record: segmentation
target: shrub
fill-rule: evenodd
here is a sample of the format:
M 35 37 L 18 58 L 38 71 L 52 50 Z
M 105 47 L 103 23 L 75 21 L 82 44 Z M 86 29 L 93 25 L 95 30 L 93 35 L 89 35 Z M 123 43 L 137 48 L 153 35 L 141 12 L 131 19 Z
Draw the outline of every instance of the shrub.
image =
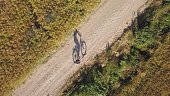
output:
M 168 87 L 166 87 L 170 84 L 165 81 L 168 80 L 169 73 L 165 73 L 169 68 L 169 56 L 168 48 L 169 44 L 169 38 L 170 12 L 170 4 L 166 4 L 162 6 L 155 6 L 147 9 L 144 14 L 141 15 L 140 20 L 136 20 L 139 22 L 135 22 L 134 28 L 129 32 L 133 31 L 133 35 L 134 36 L 130 35 L 132 39 L 127 39 L 125 35 L 122 36 L 119 42 L 117 42 L 107 50 L 102 53 L 101 60 L 106 60 L 102 62 L 106 62 L 106 66 L 102 67 L 98 65 L 101 63 L 98 57 L 97 62 L 90 70 L 88 70 L 85 78 L 84 77 L 78 82 L 74 84 L 78 87 L 71 87 L 75 91 L 70 90 L 68 95 L 76 95 L 80 96 L 93 95 L 107 95 L 111 96 L 124 95 L 137 95 L 135 94 L 144 95 L 157 95 L 159 92 L 159 95 L 164 94 L 168 95 Z M 130 48 L 130 52 L 123 52 L 123 45 L 126 39 L 129 40 L 127 44 Z M 82 81 L 88 77 L 90 77 L 92 82 Z M 116 56 L 115 53 L 122 53 Z M 161 78 L 161 80 L 158 79 L 159 75 Z M 162 77 L 163 73 L 166 77 Z M 140 23 L 145 23 L 141 26 Z M 149 74 L 146 77 L 146 73 Z M 80 87 L 81 91 L 78 91 Z M 115 59 L 111 59 L 114 57 L 115 56 Z M 130 33 L 125 33 L 126 35 Z M 100 55 L 97 56 L 100 57 Z M 163 84 L 163 86 L 160 85 Z M 127 89 L 126 87 L 127 84 Z

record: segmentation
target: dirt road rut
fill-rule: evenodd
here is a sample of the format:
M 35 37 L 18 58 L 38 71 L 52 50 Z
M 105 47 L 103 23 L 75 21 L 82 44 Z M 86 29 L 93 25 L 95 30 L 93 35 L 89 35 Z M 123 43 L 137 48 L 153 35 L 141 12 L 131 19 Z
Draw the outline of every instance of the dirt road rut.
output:
M 90 16 L 88 20 L 77 29 L 81 32 L 83 38 L 86 42 L 87 46 L 87 55 L 82 59 L 80 64 L 74 64 L 72 60 L 72 50 L 74 46 L 74 42 L 73 37 L 70 37 L 63 47 L 58 50 L 48 61 L 37 68 L 29 78 L 20 86 L 15 90 L 14 91 L 12 95 L 15 96 L 47 96 L 48 93 L 50 95 L 48 96 L 53 96 L 57 94 L 59 94 L 61 88 L 65 83 L 68 78 L 77 70 L 84 64 L 87 64 L 91 58 L 92 58 L 98 53 L 105 49 L 106 43 L 111 42 L 112 42 L 117 39 L 116 38 L 120 37 L 123 32 L 123 29 L 127 27 L 130 23 L 133 16 L 133 12 L 135 11 L 144 4 L 148 0 L 105 0 L 103 4 L 94 12 L 92 16 Z

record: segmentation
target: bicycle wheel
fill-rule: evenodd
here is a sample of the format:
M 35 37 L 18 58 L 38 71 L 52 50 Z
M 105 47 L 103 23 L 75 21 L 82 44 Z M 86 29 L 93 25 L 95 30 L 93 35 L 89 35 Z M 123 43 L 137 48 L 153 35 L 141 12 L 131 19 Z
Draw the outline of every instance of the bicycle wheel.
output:
M 86 51 L 87 49 L 86 44 L 84 40 L 82 40 L 81 43 L 81 52 L 83 56 L 86 55 Z
M 79 58 L 80 59 L 80 57 L 78 55 L 77 49 L 75 47 L 73 50 L 72 56 L 74 64 L 75 63 L 79 64 L 80 62 Z

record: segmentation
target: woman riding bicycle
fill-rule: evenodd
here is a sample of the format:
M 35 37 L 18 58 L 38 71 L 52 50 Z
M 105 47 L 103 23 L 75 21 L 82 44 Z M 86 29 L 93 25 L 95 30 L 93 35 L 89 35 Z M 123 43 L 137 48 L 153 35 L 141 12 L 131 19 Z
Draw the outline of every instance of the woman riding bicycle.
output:
M 86 46 L 85 42 L 81 37 L 81 33 L 76 29 L 74 32 L 74 38 L 75 46 L 73 50 L 73 61 L 76 63 L 80 63 L 80 50 L 82 54 L 82 56 L 86 55 Z

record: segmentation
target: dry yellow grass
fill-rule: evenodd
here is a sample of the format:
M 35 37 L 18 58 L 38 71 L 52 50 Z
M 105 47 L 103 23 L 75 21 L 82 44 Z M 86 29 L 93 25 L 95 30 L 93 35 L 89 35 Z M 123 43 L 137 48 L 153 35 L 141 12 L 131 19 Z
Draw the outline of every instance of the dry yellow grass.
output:
M 120 93 L 119 94 L 123 96 L 130 96 L 128 95 L 134 96 L 138 95 L 139 96 L 160 96 L 160 95 L 164 96 L 168 96 L 170 93 L 170 35 L 169 33 L 165 40 L 164 44 L 163 44 L 157 49 L 152 57 L 152 58 L 149 59 L 148 62 L 141 62 L 140 66 L 136 69 L 139 73 L 131 82 L 123 87 L 122 88 Z
M 0 96 L 2 96 L 8 93 L 26 77 L 31 70 L 44 61 L 47 57 L 54 49 L 58 48 L 60 44 L 71 32 L 87 15 L 87 14 L 91 12 L 93 8 L 100 3 L 100 0 L 80 0 L 82 1 L 76 0 L 64 0 L 66 1 L 60 0 L 0 0 Z

